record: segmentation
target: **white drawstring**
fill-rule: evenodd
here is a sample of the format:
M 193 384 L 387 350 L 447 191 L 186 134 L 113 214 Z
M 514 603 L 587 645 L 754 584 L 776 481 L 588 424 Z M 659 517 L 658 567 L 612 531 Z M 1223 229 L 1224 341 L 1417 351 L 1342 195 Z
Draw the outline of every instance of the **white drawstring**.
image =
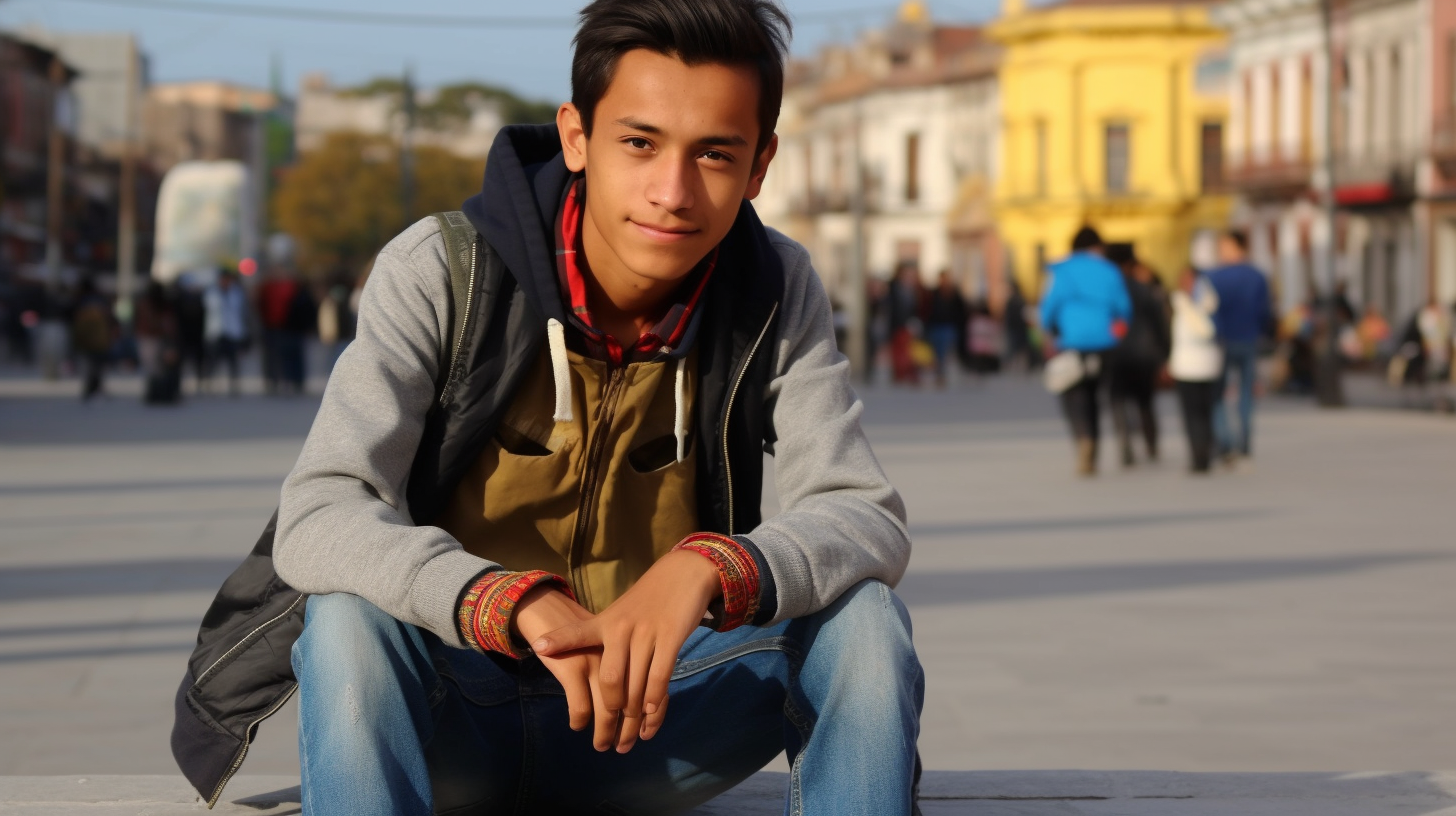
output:
M 570 373 L 569 362 L 567 357 L 564 327 L 560 321 L 553 318 L 547 321 L 548 342 L 552 363 L 555 388 L 555 410 L 553 418 L 556 422 L 573 422 Z
M 675 411 L 674 428 L 676 439 L 676 460 L 679 464 L 684 461 L 687 433 L 685 403 L 685 372 L 686 356 L 677 359 L 675 382 Z

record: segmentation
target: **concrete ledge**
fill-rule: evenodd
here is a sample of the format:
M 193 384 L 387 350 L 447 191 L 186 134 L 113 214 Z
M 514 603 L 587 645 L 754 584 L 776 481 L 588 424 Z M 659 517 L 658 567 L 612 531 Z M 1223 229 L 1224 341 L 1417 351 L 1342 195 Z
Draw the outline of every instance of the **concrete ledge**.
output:
M 922 788 L 922 807 L 927 816 L 974 813 L 978 816 L 1335 816 L 1456 816 L 1456 772 L 1284 773 L 1280 774 L 1065 771 L 927 772 Z M 179 776 L 51 776 L 47 777 L 0 777 L 0 813 L 22 816 L 81 813 L 102 816 L 159 816 L 205 812 L 205 806 Z M 241 776 L 232 781 L 214 813 L 283 816 L 299 813 L 297 779 L 289 777 Z M 698 816 L 775 816 L 782 813 L 786 774 L 764 772 L 694 813 Z

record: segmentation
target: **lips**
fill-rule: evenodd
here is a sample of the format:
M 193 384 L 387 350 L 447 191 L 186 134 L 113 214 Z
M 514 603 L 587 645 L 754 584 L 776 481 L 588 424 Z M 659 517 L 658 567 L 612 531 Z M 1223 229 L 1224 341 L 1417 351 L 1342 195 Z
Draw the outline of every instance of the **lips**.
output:
M 634 227 L 649 240 L 662 243 L 673 243 L 686 240 L 697 234 L 699 230 L 693 228 L 677 227 L 660 227 L 631 221 Z

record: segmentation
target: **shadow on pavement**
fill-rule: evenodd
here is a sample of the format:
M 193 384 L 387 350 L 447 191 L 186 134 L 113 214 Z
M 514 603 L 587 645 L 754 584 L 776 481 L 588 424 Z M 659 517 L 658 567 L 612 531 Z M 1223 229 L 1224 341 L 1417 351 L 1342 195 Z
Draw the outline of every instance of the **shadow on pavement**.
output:
M 44 484 L 0 485 L 0 498 L 14 496 L 33 496 L 105 493 L 121 493 L 138 491 L 153 492 L 170 492 L 188 490 L 205 490 L 243 488 L 278 488 L 281 484 L 281 478 L 274 476 L 262 477 L 208 478 L 142 481 L 120 481 Z
M 213 396 L 188 399 L 175 406 L 145 406 L 137 399 L 107 397 L 85 405 L 77 399 L 42 397 L 2 400 L 4 420 L 0 425 L 0 446 L 51 445 L 138 444 L 165 442 L 218 442 L 274 439 L 303 440 L 320 405 L 317 397 L 268 398 L 248 395 L 237 399 Z
M 1040 533 L 1055 531 L 1131 528 L 1149 526 L 1185 524 L 1202 524 L 1266 518 L 1278 515 L 1273 509 L 1252 508 L 1211 511 L 1179 512 L 1115 516 L 1093 516 L 1012 520 L 977 523 L 930 525 L 910 524 L 911 539 L 921 536 L 973 536 L 995 534 Z
M 1456 558 L 1449 553 L 1413 553 L 1282 559 L 1158 562 L 1038 569 L 955 570 L 907 574 L 895 591 L 910 606 L 970 604 L 1162 590 L 1193 586 L 1295 579 L 1335 575 L 1408 564 Z

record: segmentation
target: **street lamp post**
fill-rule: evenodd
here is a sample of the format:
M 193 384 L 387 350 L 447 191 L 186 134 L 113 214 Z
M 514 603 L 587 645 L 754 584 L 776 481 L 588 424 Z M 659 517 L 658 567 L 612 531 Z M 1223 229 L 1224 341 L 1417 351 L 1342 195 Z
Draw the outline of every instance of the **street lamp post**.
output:
M 1335 126 L 1334 109 L 1338 92 L 1335 53 L 1333 41 L 1333 7 L 1335 0 L 1320 0 L 1322 40 L 1326 66 L 1326 103 L 1324 107 L 1323 124 L 1325 135 L 1325 148 L 1323 158 L 1324 183 L 1320 192 L 1322 214 L 1325 222 L 1327 243 L 1324 255 L 1320 287 L 1323 291 L 1319 318 L 1323 325 L 1323 340 L 1316 349 L 1315 390 L 1317 403 L 1323 407 L 1342 407 L 1345 403 L 1342 384 L 1338 343 L 1338 306 L 1336 300 L 1337 214 L 1335 194 Z

